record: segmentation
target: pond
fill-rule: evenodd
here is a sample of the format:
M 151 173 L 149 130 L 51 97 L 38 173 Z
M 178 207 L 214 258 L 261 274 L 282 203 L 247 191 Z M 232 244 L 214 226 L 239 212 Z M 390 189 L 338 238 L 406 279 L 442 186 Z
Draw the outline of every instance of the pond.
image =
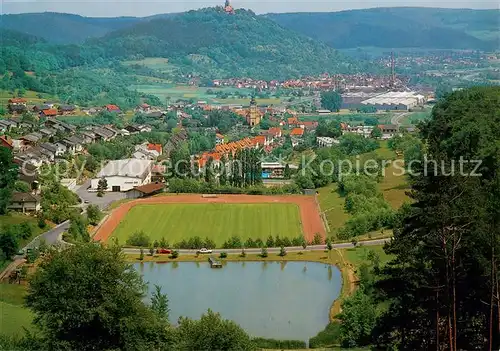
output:
M 303 262 L 229 262 L 221 269 L 211 269 L 208 263 L 185 262 L 181 263 L 151 263 L 135 264 L 136 268 L 143 276 L 151 291 L 155 284 L 161 286 L 163 292 L 168 294 L 171 312 L 170 320 L 175 323 L 181 315 L 197 319 L 210 308 L 227 319 L 233 320 L 246 330 L 251 336 L 280 339 L 307 340 L 325 328 L 329 320 L 329 310 L 333 302 L 340 294 L 342 282 L 341 274 L 337 267 L 321 263 Z

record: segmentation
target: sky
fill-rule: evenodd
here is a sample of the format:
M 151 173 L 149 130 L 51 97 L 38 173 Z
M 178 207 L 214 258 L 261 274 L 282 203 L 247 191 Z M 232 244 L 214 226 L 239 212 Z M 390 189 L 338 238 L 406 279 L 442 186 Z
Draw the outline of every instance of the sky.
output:
M 163 13 L 179 12 L 206 7 L 210 7 L 223 4 L 225 0 L 115 0 L 61 0 L 57 1 L 51 0 L 1 0 L 0 10 L 2 14 L 10 13 L 43 12 L 47 11 L 71 13 L 93 17 L 144 16 Z M 465 8 L 484 9 L 499 9 L 498 0 L 348 0 L 304 0 L 300 1 L 292 0 L 232 0 L 234 8 L 245 8 L 250 9 L 259 14 L 273 12 L 279 13 L 286 12 L 329 12 L 342 10 L 381 7 L 416 6 L 421 7 Z

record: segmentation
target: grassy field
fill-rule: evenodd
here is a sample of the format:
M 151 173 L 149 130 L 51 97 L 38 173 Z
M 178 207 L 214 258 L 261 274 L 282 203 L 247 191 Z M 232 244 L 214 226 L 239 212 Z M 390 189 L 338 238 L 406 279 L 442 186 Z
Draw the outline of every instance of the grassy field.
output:
M 29 104 L 40 104 L 47 100 L 53 100 L 48 94 L 33 92 L 35 91 L 26 91 L 23 97 L 27 100 Z M 17 97 L 17 92 L 14 94 L 8 91 L 2 90 L 0 90 L 0 106 L 7 108 L 8 104 L 8 100 L 15 96 Z M 42 98 L 38 97 L 41 96 Z
M 163 236 L 171 244 L 196 236 L 203 238 L 209 237 L 220 247 L 226 240 L 235 235 L 244 241 L 250 238 L 255 239 L 259 238 L 265 241 L 269 235 L 284 237 L 295 238 L 302 235 L 301 220 L 298 207 L 293 204 L 163 204 L 159 205 L 140 205 L 132 208 L 111 236 L 118 238 L 120 243 L 125 243 L 128 237 L 135 232 L 144 231 L 153 240 L 160 240 Z
M 24 328 L 29 330 L 33 328 L 31 324 L 34 315 L 28 309 L 23 306 L 24 301 L 25 289 L 24 285 L 8 284 L 0 284 L 0 334 L 7 335 L 18 335 L 23 333 Z
M 158 70 L 163 72 L 167 72 L 172 70 L 173 69 L 173 65 L 169 63 L 169 60 L 165 58 L 145 58 L 141 60 L 135 60 L 123 61 L 122 63 L 127 66 L 138 65 L 147 67 L 151 69 Z
M 318 197 L 321 209 L 321 210 L 325 215 L 331 232 L 335 232 L 335 231 L 343 226 L 349 217 L 349 214 L 344 211 L 344 207 L 345 199 L 339 195 L 338 190 L 337 184 L 332 184 L 328 186 L 318 189 L 319 195 Z

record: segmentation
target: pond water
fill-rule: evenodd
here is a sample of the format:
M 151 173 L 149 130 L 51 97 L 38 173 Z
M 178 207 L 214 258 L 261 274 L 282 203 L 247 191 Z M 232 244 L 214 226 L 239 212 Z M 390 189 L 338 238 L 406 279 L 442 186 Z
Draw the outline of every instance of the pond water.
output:
M 220 269 L 211 269 L 207 263 L 182 262 L 184 263 L 148 263 L 136 264 L 135 268 L 142 274 L 151 291 L 155 284 L 161 286 L 163 292 L 168 294 L 171 312 L 170 317 L 171 322 L 176 322 L 180 315 L 196 319 L 209 309 L 220 313 L 224 318 L 233 320 L 246 330 L 251 336 L 282 339 L 307 340 L 322 330 L 328 324 L 329 310 L 334 300 L 339 296 L 342 283 L 341 274 L 337 267 L 320 263 L 302 262 L 229 262 Z

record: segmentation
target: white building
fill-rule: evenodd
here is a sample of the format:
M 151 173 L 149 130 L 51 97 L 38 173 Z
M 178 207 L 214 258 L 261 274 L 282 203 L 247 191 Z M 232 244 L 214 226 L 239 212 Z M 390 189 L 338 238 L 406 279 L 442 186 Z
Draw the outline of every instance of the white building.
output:
M 91 189 L 97 192 L 99 180 L 105 177 L 108 187 L 106 191 L 120 192 L 121 191 L 127 191 L 135 187 L 150 183 L 151 181 L 151 172 L 153 164 L 152 160 L 126 159 L 122 160 L 117 160 L 111 161 L 99 172 L 95 178 L 91 180 Z
M 332 147 L 333 145 L 340 144 L 340 141 L 334 138 L 328 137 L 317 137 L 317 143 L 319 147 Z

